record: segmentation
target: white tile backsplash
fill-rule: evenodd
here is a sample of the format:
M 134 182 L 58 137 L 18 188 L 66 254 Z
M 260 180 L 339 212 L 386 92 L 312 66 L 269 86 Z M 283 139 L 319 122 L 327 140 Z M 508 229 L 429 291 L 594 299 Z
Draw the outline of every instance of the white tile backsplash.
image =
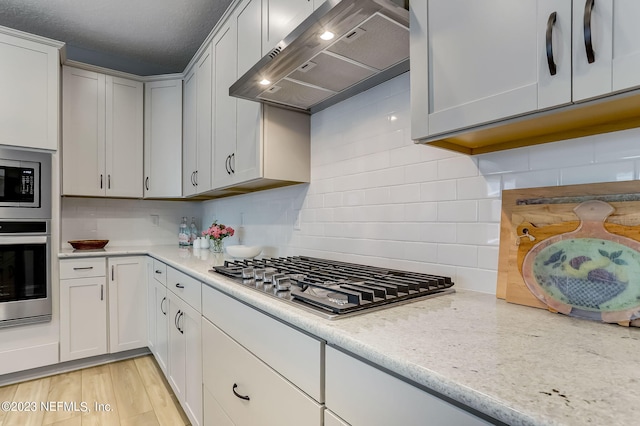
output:
M 414 271 L 452 276 L 458 287 L 495 294 L 497 273 L 499 226 L 501 211 L 501 190 L 579 183 L 640 179 L 640 129 L 636 129 L 474 156 L 469 156 L 412 142 L 410 136 L 409 73 L 394 79 L 313 115 L 311 129 L 311 183 L 203 203 L 203 216 L 208 220 L 215 218 L 231 225 L 238 223 L 241 211 L 245 213 L 245 242 L 266 245 L 268 255 L 307 255 Z M 293 230 L 298 209 L 302 211 L 300 230 Z

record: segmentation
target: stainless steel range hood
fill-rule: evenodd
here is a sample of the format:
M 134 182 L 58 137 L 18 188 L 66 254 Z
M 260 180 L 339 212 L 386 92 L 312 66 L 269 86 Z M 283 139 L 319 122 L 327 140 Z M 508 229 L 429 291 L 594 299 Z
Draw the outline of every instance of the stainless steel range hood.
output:
M 230 87 L 229 94 L 233 96 L 302 111 L 314 113 L 409 70 L 409 23 L 408 0 L 327 0 L 321 6 L 235 83 Z M 324 40 L 319 36 L 329 31 L 335 35 L 332 40 Z

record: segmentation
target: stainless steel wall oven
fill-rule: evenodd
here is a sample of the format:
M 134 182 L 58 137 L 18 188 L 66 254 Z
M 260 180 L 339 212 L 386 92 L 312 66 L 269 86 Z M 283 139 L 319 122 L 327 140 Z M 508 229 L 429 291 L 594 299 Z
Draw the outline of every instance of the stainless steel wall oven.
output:
M 50 321 L 52 313 L 51 282 L 51 154 L 16 150 L 0 149 L 0 327 L 40 322 Z

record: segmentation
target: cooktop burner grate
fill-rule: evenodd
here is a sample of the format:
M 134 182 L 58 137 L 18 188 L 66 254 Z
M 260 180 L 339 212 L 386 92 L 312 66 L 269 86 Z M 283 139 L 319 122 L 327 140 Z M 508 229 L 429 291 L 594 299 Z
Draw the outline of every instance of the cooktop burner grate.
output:
M 405 302 L 418 298 L 425 298 L 455 292 L 451 288 L 454 284 L 449 277 L 403 271 L 302 256 L 228 261 L 222 266 L 214 267 L 213 271 L 232 278 L 246 286 L 270 295 L 296 304 L 331 319 L 355 314 L 363 311 Z

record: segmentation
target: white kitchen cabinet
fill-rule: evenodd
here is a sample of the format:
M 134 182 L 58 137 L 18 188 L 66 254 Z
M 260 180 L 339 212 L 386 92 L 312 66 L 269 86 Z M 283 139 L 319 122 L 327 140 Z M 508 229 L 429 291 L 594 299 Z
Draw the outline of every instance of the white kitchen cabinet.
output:
M 202 391 L 202 356 L 201 317 L 200 313 L 172 292 L 168 290 L 169 334 L 168 380 L 189 419 L 193 425 L 202 425 L 203 398 Z
M 417 25 L 411 27 L 413 32 L 426 31 L 426 39 L 412 38 L 412 51 L 426 49 L 417 53 L 416 62 L 421 61 L 427 66 L 426 72 L 412 76 L 412 89 L 417 91 L 412 107 L 417 109 L 418 117 L 413 117 L 417 127 L 412 134 L 414 138 L 425 137 L 425 129 L 430 136 L 527 113 L 571 102 L 571 1 L 530 0 L 515 2 L 507 0 L 492 0 L 480 2 L 465 0 L 430 0 L 425 4 L 412 5 Z M 549 32 L 555 66 L 555 75 L 553 75 L 546 54 L 546 38 Z M 556 11 L 555 24 L 548 19 Z M 419 119 L 429 121 L 420 125 Z
M 259 359 L 207 320 L 203 319 L 202 323 L 203 343 L 203 359 L 207 360 L 204 372 L 205 388 L 235 425 L 321 425 L 323 407 L 312 398 L 305 394 Z M 216 424 L 213 419 L 206 418 L 206 424 Z M 296 358 L 286 357 L 290 362 Z
M 147 346 L 147 294 L 146 263 L 143 257 L 120 257 L 108 259 L 109 301 L 109 344 L 109 352 L 112 353 L 139 348 Z
M 492 423 L 480 418 L 463 409 L 407 383 L 332 347 L 327 347 L 325 361 L 326 408 L 336 414 L 344 421 L 353 426 L 365 425 L 369 426 L 380 425 L 424 425 L 428 418 L 428 424 L 441 425 L 488 425 Z
M 144 196 L 150 198 L 179 198 L 182 194 L 182 79 L 167 80 L 145 83 L 145 120 L 144 143 Z
M 574 0 L 573 13 L 573 62 L 574 84 L 573 91 L 574 101 L 579 101 L 637 87 L 640 86 L 640 29 L 637 24 L 637 20 L 640 15 L 640 3 L 633 0 Z
M 263 55 L 268 53 L 280 41 L 284 38 L 313 12 L 314 8 L 314 0 L 263 0 L 262 37 L 262 51 Z
M 0 144 L 20 147 L 58 150 L 59 126 L 59 77 L 60 73 L 59 50 L 64 44 L 6 28 L 0 27 L 0 55 L 3 65 L 0 69 L 0 131 Z
M 220 29 L 213 39 L 212 45 L 214 66 L 213 71 L 213 151 L 212 159 L 214 187 L 224 187 L 233 182 L 233 163 L 235 159 L 235 154 L 237 135 L 236 131 L 237 111 L 237 98 L 229 96 L 229 87 L 237 80 L 237 64 L 238 60 L 236 20 L 234 15 L 228 20 L 226 25 Z M 252 3 L 260 3 L 256 1 Z
M 107 294 L 104 258 L 62 260 L 60 264 L 60 362 L 68 361 L 107 353 Z
M 197 83 L 195 67 L 185 74 L 183 90 L 183 111 L 182 176 L 182 194 L 186 197 L 195 195 L 197 191 L 195 180 L 195 175 L 197 168 L 197 118 L 196 114 L 197 108 Z
M 150 273 L 148 277 L 148 295 L 147 299 L 148 319 L 148 333 L 149 347 L 164 374 L 167 375 L 168 355 L 168 337 L 169 315 L 168 310 L 167 289 L 164 284 L 156 279 L 153 268 L 153 260 L 147 260 L 150 264 Z
M 211 168 L 212 148 L 212 80 L 213 64 L 211 43 L 209 43 L 191 70 L 187 71 L 184 81 L 183 108 L 182 186 L 183 196 L 188 197 L 211 190 L 212 178 Z
M 264 16 L 264 4 L 259 0 L 247 0 L 240 5 L 214 39 L 215 64 L 214 85 L 215 98 L 214 107 L 214 131 L 213 186 L 214 190 L 245 192 L 258 189 L 310 181 L 310 118 L 306 114 L 269 106 L 228 96 L 228 88 L 261 58 L 261 40 L 260 23 Z M 238 64 L 236 68 L 227 64 Z
M 63 66 L 63 195 L 126 197 L 142 197 L 143 157 L 143 85 L 139 82 Z
M 0 26 L 0 57 L 2 61 L 0 68 L 0 137 L 0 145 L 53 150 L 58 150 L 59 124 L 60 63 L 59 50 L 64 44 L 6 28 Z

